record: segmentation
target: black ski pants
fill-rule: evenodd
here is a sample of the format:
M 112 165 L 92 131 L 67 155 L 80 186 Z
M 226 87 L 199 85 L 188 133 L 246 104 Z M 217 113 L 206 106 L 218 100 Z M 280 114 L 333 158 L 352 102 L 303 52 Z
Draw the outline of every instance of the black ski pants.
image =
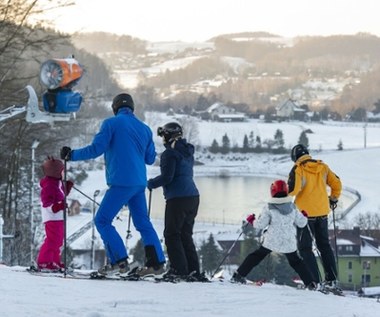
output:
M 190 197 L 182 197 L 166 200 L 164 237 L 171 268 L 175 270 L 178 275 L 187 275 L 194 271 L 199 272 L 199 261 L 196 249 L 192 237 L 195 218 L 197 214 L 199 205 L 199 196 L 194 196 Z
M 249 254 L 242 263 L 236 271 L 242 276 L 247 276 L 251 270 L 261 262 L 266 256 L 272 252 L 272 251 L 260 245 L 260 248 Z M 309 285 L 313 281 L 313 277 L 303 261 L 298 255 L 297 251 L 289 253 L 284 253 L 290 266 L 293 268 L 302 280 L 305 285 Z
M 324 270 L 326 281 L 330 281 L 337 280 L 337 272 L 335 258 L 329 241 L 328 228 L 328 216 L 323 216 L 321 217 L 314 217 L 308 218 L 308 226 L 297 229 L 298 245 L 299 252 L 304 261 L 311 272 L 315 281 L 321 282 L 322 277 L 319 271 L 316 259 L 313 250 L 313 236 L 315 239 L 316 246 L 319 252 Z M 310 233 L 311 229 L 312 236 Z

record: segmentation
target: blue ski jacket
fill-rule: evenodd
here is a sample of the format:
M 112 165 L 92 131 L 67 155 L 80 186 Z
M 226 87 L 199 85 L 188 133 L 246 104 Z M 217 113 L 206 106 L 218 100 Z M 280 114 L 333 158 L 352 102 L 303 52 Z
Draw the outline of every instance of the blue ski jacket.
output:
M 74 161 L 92 159 L 104 154 L 106 169 L 106 181 L 108 186 L 146 186 L 147 181 L 146 164 L 150 165 L 154 163 L 156 155 L 151 129 L 144 123 L 137 118 L 129 108 L 120 108 L 115 116 L 104 120 L 99 131 L 95 136 L 91 144 L 83 148 L 72 150 L 71 155 L 71 160 Z
M 193 177 L 194 153 L 194 146 L 186 141 L 186 139 L 181 139 L 165 145 L 166 150 L 162 153 L 160 163 L 161 175 L 149 180 L 148 183 L 148 188 L 151 189 L 163 186 L 164 197 L 167 200 L 174 198 L 182 197 L 199 196 L 199 192 L 194 182 Z

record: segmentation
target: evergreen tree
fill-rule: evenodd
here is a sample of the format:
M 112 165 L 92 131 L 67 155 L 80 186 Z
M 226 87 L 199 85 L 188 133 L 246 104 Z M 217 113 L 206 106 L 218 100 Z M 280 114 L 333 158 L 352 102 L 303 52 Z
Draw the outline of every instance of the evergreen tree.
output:
M 262 146 L 261 140 L 260 136 L 257 136 L 256 139 L 256 148 L 260 149 Z
M 340 138 L 338 145 L 338 150 L 341 151 L 343 150 L 343 143 L 341 139 Z
M 145 254 L 144 245 L 142 241 L 142 239 L 139 239 L 136 244 L 134 248 L 131 249 L 130 254 L 134 256 L 133 257 L 134 262 L 137 262 L 142 265 L 145 263 Z
M 218 153 L 220 150 L 220 148 L 218 142 L 214 139 L 212 143 L 210 148 L 209 149 L 210 152 L 216 154 L 214 153 Z
M 203 241 L 203 242 L 200 248 L 199 253 L 201 260 L 202 266 L 202 270 L 203 270 L 209 274 L 212 274 L 214 271 L 218 266 L 222 256 L 222 253 L 218 248 L 215 242 L 214 238 L 212 234 L 211 233 L 207 241 Z
M 285 141 L 284 143 L 284 138 L 282 130 L 278 129 L 277 129 L 274 136 L 275 144 L 279 147 L 277 148 L 283 149 L 284 147 Z
M 307 135 L 305 131 L 302 131 L 299 138 L 298 143 L 304 145 L 307 149 L 309 146 L 309 141 Z
M 254 134 L 252 130 L 249 135 L 249 147 L 252 148 L 254 147 Z
M 247 135 L 245 133 L 243 141 L 242 153 L 247 153 L 249 150 L 249 143 Z
M 224 154 L 228 153 L 230 150 L 230 140 L 226 133 L 222 138 L 222 142 L 221 153 Z
M 275 256 L 275 260 L 274 277 L 276 284 L 283 284 L 291 286 L 295 286 L 294 285 L 293 279 L 296 277 L 300 278 L 299 277 L 295 271 L 291 267 L 288 262 L 285 255 L 281 254 L 272 254 Z

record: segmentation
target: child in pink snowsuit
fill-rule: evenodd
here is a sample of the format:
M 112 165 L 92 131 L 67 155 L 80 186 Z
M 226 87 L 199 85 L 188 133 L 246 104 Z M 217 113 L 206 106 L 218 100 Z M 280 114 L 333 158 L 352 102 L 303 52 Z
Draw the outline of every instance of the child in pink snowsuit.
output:
M 41 210 L 42 214 L 42 221 L 45 227 L 45 239 L 41 247 L 37 260 L 38 269 L 56 271 L 64 268 L 64 265 L 61 261 L 61 254 L 60 249 L 63 245 L 64 233 L 64 214 L 65 209 L 64 198 L 64 185 L 62 179 L 62 173 L 64 169 L 64 165 L 61 160 L 48 157 L 43 164 L 42 168 L 45 176 L 40 181 L 41 192 L 40 196 L 42 206 Z M 66 183 L 68 194 L 74 183 L 68 180 Z

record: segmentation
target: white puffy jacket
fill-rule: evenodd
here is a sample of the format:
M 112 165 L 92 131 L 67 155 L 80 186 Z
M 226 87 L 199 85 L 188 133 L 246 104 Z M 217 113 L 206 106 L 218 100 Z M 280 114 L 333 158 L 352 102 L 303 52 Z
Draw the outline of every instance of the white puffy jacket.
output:
M 263 247 L 279 253 L 290 253 L 297 250 L 297 246 L 296 227 L 305 227 L 307 223 L 307 218 L 300 212 L 292 201 L 292 197 L 290 196 L 280 198 L 271 198 L 266 207 L 264 207 L 263 211 L 254 223 L 254 228 L 260 230 L 264 230 L 263 237 Z

